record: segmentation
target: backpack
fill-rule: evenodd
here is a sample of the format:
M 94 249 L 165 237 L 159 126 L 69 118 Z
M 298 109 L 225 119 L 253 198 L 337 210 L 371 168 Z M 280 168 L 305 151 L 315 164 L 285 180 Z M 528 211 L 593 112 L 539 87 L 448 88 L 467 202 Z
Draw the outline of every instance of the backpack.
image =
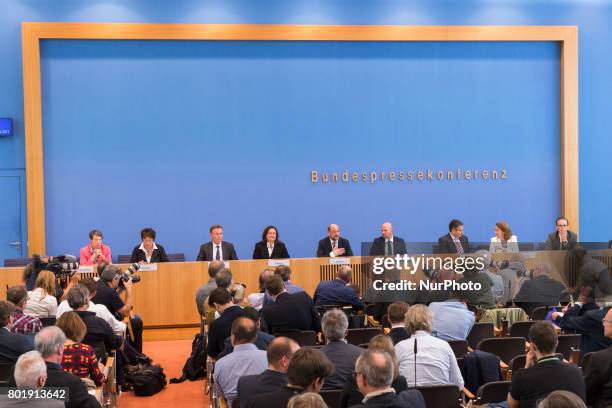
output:
M 188 379 L 194 381 L 205 377 L 206 375 L 205 367 L 206 359 L 206 336 L 201 333 L 195 335 L 192 345 L 192 349 L 191 354 L 186 361 L 182 370 L 182 376 L 179 378 L 174 378 L 170 379 L 170 383 L 180 383 Z
M 135 370 L 128 370 L 125 376 L 125 380 L 132 388 L 136 396 L 151 396 L 161 391 L 166 385 L 166 377 L 163 370 L 159 364 L 151 365 L 145 365 L 139 364 Z

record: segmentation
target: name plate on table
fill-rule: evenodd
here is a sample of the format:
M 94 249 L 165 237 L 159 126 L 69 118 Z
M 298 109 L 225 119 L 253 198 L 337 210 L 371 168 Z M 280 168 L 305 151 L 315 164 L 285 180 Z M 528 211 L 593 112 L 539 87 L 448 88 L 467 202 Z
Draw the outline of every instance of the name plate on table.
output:
M 94 271 L 94 265 L 80 265 L 77 271 L 80 273 L 93 273 Z
M 140 268 L 139 271 L 157 271 L 158 267 L 157 263 L 142 263 L 144 264 L 140 264 Z
M 522 258 L 527 259 L 535 259 L 536 257 L 536 253 L 533 251 L 527 251 L 523 252 L 520 252 Z
M 269 259 L 268 261 L 268 265 L 269 267 L 286 266 L 290 266 L 290 260 L 288 259 Z
M 223 261 L 224 265 L 225 268 L 229 269 L 230 267 L 229 261 Z M 210 262 L 207 262 L 207 266 L 211 265 L 210 264 Z
M 350 265 L 350 258 L 346 257 L 330 257 L 329 260 L 329 265 Z

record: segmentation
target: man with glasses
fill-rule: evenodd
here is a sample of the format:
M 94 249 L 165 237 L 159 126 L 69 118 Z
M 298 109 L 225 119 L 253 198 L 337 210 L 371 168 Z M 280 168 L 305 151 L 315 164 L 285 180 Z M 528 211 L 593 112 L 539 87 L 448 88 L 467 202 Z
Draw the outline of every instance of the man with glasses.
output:
M 556 221 L 556 231 L 548 235 L 547 239 L 545 243 L 545 250 L 568 250 L 572 249 L 576 246 L 577 242 L 577 235 L 573 232 L 568 229 L 569 223 L 568 219 L 564 217 L 558 217 Z
M 610 368 L 612 367 L 612 346 L 591 354 L 589 362 L 586 366 L 585 380 L 587 392 L 587 404 L 596 408 L 612 406 L 612 372 Z M 612 309 L 610 309 L 602 320 L 605 336 L 612 339 Z

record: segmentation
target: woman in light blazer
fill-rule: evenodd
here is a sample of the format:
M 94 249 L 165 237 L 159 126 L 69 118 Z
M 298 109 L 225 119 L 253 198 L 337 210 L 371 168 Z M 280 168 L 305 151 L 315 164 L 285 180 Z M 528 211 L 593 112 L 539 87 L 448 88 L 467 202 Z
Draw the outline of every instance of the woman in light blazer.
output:
M 495 236 L 491 238 L 490 249 L 489 251 L 492 253 L 515 252 L 519 252 L 518 240 L 516 235 L 513 235 L 511 230 L 507 222 L 502 221 L 495 224 Z

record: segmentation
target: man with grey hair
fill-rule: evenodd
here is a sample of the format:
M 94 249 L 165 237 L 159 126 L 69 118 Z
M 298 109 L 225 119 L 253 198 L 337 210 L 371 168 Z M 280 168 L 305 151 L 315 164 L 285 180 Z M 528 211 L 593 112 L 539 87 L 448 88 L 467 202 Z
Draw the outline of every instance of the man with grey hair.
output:
M 323 390 L 339 389 L 343 388 L 347 377 L 351 374 L 356 362 L 362 351 L 362 348 L 347 343 L 345 338 L 348 330 L 348 320 L 346 315 L 341 309 L 333 309 L 325 313 L 322 319 L 322 330 L 327 344 L 321 348 L 321 352 L 334 364 L 335 370 L 333 374 L 325 379 Z
M 56 326 L 50 326 L 42 329 L 35 337 L 35 344 L 36 350 L 40 353 L 46 364 L 47 374 L 46 387 L 67 387 L 69 391 L 69 400 L 65 404 L 65 408 L 89 408 L 100 407 L 100 405 L 93 395 L 90 395 L 81 379 L 73 374 L 64 371 L 61 365 L 66 337 L 62 331 Z
M 348 265 L 341 265 L 336 272 L 336 278 L 332 281 L 323 281 L 318 284 L 313 297 L 315 304 L 320 305 L 332 305 L 343 306 L 348 305 L 352 306 L 354 310 L 359 310 L 363 309 L 364 305 L 362 301 L 357 295 L 353 289 L 349 286 L 352 279 L 352 268 Z
M 200 287 L 196 292 L 196 297 L 195 295 L 197 309 L 200 315 L 204 316 L 205 312 L 204 307 L 204 302 L 210 294 L 217 286 L 215 279 L 217 272 L 224 268 L 224 262 L 218 260 L 214 260 L 208 264 L 208 272 L 209 278 L 208 282 Z
M 371 350 L 366 350 L 358 359 L 355 366 L 355 377 L 358 389 L 364 397 L 363 404 L 354 407 L 374 407 L 425 408 L 425 403 L 422 394 L 417 390 L 406 390 L 397 395 L 391 385 L 393 381 L 394 373 L 394 364 L 389 354 L 383 351 Z
M 17 388 L 24 389 L 39 389 L 43 387 L 47 379 L 47 368 L 45 362 L 38 351 L 30 351 L 23 354 L 18 358 L 14 371 L 14 377 Z M 13 407 L 44 408 L 48 407 L 55 408 L 60 408 L 64 407 L 64 402 L 58 400 L 46 399 L 10 399 L 4 394 L 0 396 L 0 406 L 5 407 Z
M 230 288 L 234 282 L 232 272 L 227 268 L 221 268 L 215 275 L 214 277 L 216 288 L 223 288 L 230 291 Z M 210 305 L 207 296 L 204 301 L 203 305 L 205 321 L 209 326 L 217 317 L 215 308 Z

